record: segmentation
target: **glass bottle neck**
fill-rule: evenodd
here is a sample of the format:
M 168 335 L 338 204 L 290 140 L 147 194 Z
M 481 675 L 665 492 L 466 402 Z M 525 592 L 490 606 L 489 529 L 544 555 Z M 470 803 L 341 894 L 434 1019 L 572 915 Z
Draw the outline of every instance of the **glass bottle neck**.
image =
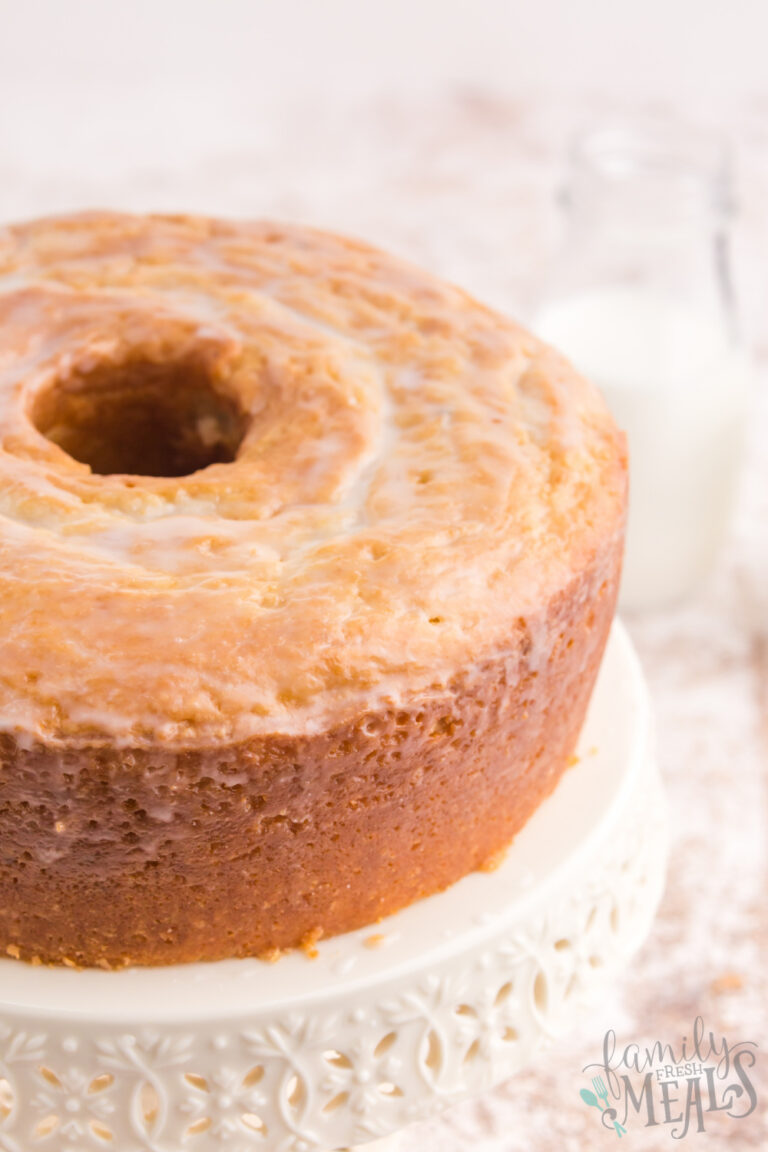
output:
M 728 247 L 730 188 L 726 149 L 718 138 L 674 131 L 664 124 L 652 131 L 646 126 L 596 131 L 577 140 L 571 152 L 566 183 L 561 195 L 564 231 L 557 278 L 559 294 L 597 287 L 635 287 L 657 295 L 692 303 L 724 320 L 731 304 Z

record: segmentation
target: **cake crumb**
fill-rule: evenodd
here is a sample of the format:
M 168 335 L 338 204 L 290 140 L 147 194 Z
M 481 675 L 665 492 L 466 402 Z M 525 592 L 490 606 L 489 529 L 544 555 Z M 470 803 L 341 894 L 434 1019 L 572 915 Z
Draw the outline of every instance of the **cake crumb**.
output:
M 315 959 L 318 955 L 318 951 L 316 945 L 323 934 L 323 930 L 320 926 L 309 931 L 301 938 L 299 946 L 309 959 Z
M 741 976 L 735 972 L 727 972 L 711 981 L 710 986 L 710 991 L 713 995 L 717 996 L 730 991 L 739 991 L 743 986 L 743 981 Z
M 14 944 L 9 944 L 5 949 L 7 954 L 11 957 L 15 959 L 20 959 L 20 950 L 18 946 Z
M 566 767 L 571 768 L 575 766 L 579 763 L 581 758 L 578 754 L 574 753 L 568 759 Z
M 376 949 L 382 946 L 382 945 L 386 940 L 386 936 L 381 933 L 375 933 L 365 938 L 363 942 L 365 947 L 371 949 Z
M 263 961 L 270 964 L 276 963 L 282 954 L 282 950 L 280 948 L 274 947 L 258 954 L 258 958 Z
M 510 846 L 506 846 L 494 853 L 489 857 L 480 865 L 478 870 L 485 873 L 489 873 L 498 869 L 504 861 Z

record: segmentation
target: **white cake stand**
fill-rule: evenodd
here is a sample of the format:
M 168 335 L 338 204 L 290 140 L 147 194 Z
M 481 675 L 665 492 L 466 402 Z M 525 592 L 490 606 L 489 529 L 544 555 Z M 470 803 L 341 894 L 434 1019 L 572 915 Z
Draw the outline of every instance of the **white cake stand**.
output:
M 113 972 L 36 968 L 11 960 L 0 960 L 0 1150 L 30 1152 L 38 1147 L 79 1152 L 182 1152 L 336 1149 L 384 1137 L 516 1072 L 567 1026 L 598 985 L 638 947 L 649 929 L 663 886 L 666 851 L 665 805 L 652 754 L 649 707 L 641 671 L 624 630 L 615 625 L 580 743 L 579 759 L 530 821 L 496 871 L 473 874 L 448 890 L 364 930 L 320 942 L 316 958 L 291 953 L 272 964 L 254 960 Z

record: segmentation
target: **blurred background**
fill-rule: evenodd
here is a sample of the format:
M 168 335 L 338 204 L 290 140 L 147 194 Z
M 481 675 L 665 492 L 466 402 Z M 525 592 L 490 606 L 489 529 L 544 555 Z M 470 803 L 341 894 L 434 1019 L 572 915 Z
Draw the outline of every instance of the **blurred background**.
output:
M 581 1067 L 594 1058 L 608 1026 L 630 1042 L 677 1041 L 697 1016 L 731 1040 L 768 1041 L 768 927 L 766 923 L 766 768 L 768 764 L 768 155 L 768 5 L 756 0 L 536 0 L 133 0 L 129 5 L 96 0 L 0 0 L 0 221 L 92 206 L 281 217 L 360 235 L 428 267 L 555 338 L 552 305 L 606 287 L 606 268 L 618 251 L 632 286 L 650 290 L 655 302 L 640 326 L 644 377 L 631 382 L 639 406 L 621 409 L 647 473 L 693 477 L 692 520 L 707 526 L 711 501 L 695 492 L 734 488 L 706 561 L 673 597 L 629 597 L 626 618 L 650 681 L 672 810 L 673 846 L 668 890 L 653 937 L 620 987 L 609 991 L 591 1023 L 529 1073 L 407 1136 L 405 1151 L 557 1152 L 588 1148 L 593 1121 L 578 1099 Z M 581 184 L 573 139 L 637 121 L 676 126 L 672 158 L 684 156 L 695 206 L 678 184 L 665 186 L 660 202 L 642 190 L 643 159 L 611 184 L 611 210 L 625 233 L 605 232 L 600 188 Z M 763 1081 L 763 1106 L 736 1131 L 713 1115 L 697 1148 L 768 1147 Z M 620 394 L 637 360 L 635 329 L 616 341 L 615 358 L 595 371 L 606 391 Z M 672 236 L 686 314 L 669 334 L 670 312 L 655 305 L 671 291 L 664 248 Z M 558 317 L 566 351 L 589 358 L 603 347 L 599 317 L 591 349 L 576 347 L 586 325 Z M 711 469 L 720 425 L 736 431 L 716 474 Z M 639 252 L 627 253 L 639 199 L 647 228 Z M 634 1149 L 656 1149 L 665 1138 L 653 1130 L 632 1134 Z M 687 144 L 701 133 L 718 145 L 689 156 Z M 646 505 L 646 538 L 653 539 L 656 493 Z M 675 473 L 675 444 L 691 452 Z M 712 334 L 722 329 L 724 343 L 709 355 Z M 674 218 L 662 245 L 654 228 Z

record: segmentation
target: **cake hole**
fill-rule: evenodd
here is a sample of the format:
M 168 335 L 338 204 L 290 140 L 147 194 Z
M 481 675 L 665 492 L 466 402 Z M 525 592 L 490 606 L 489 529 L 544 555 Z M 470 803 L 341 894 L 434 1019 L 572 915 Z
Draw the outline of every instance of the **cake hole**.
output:
M 512 982 L 505 982 L 499 989 L 496 995 L 495 1002 L 496 1006 L 503 1004 L 511 995 L 513 987 Z
M 110 1129 L 100 1122 L 93 1119 L 90 1123 L 90 1127 L 95 1137 L 104 1142 L 109 1142 L 113 1140 L 113 1135 Z
M 158 363 L 138 356 L 117 364 L 100 364 L 85 372 L 73 372 L 57 380 L 37 397 L 30 416 L 38 431 L 78 462 L 88 465 L 93 473 L 169 477 L 186 476 L 212 465 L 234 461 L 245 433 L 246 420 L 236 401 L 215 387 L 205 366 L 191 356 L 178 360 Z

